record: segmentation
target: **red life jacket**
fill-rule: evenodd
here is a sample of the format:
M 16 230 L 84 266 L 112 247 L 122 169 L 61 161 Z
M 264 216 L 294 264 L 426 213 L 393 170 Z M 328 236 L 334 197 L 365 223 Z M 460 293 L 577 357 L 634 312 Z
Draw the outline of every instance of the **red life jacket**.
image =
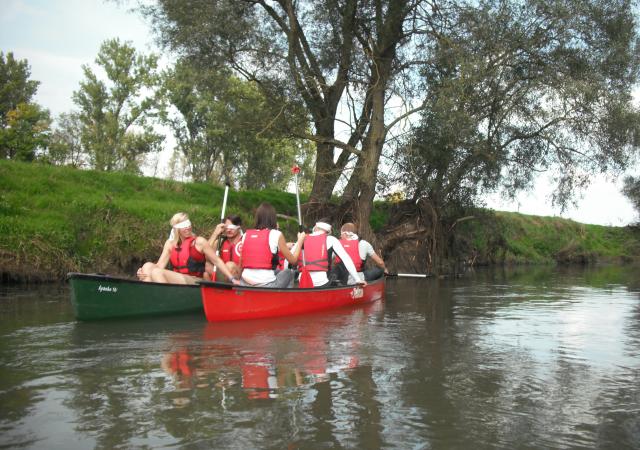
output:
M 237 244 L 232 244 L 226 239 L 224 239 L 220 248 L 220 256 L 224 263 L 232 262 L 239 264 L 240 257 L 242 249 L 242 240 L 238 240 Z M 225 281 L 224 277 L 221 272 L 217 270 L 213 272 L 214 277 L 214 281 Z
M 220 255 L 221 259 L 225 262 L 230 262 L 238 263 L 240 259 L 241 245 L 238 249 L 238 245 L 242 241 L 240 240 L 235 244 L 231 244 L 230 240 L 224 239 L 221 246 L 220 251 Z
M 340 239 L 339 241 L 342 245 L 345 250 L 352 260 L 355 266 L 357 272 L 361 272 L 364 265 L 365 261 L 361 259 L 359 251 L 359 239 L 355 240 Z M 341 262 L 340 258 L 336 256 L 336 263 Z
M 170 256 L 170 261 L 175 272 L 186 274 L 201 278 L 203 276 L 205 268 L 205 255 L 197 250 L 195 247 L 195 240 L 198 236 L 192 236 L 187 238 L 172 249 Z
M 330 256 L 327 247 L 327 235 L 323 233 L 316 235 L 311 235 L 307 236 L 303 244 L 305 265 L 310 271 L 328 271 L 330 264 Z
M 277 269 L 282 270 L 284 270 L 284 264 L 285 260 L 284 256 L 281 251 L 278 251 L 277 256 L 278 258 L 278 262 Z
M 277 254 L 272 253 L 269 244 L 269 239 L 270 229 L 251 229 L 246 231 L 242 248 L 242 268 L 261 269 L 267 269 L 274 270 L 277 265 Z

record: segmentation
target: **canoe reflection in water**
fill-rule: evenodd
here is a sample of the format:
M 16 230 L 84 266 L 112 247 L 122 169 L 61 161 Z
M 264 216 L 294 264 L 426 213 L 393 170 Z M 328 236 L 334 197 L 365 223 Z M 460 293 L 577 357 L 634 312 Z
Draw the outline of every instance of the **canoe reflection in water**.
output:
M 356 369 L 361 361 L 361 335 L 365 324 L 383 309 L 383 302 L 375 302 L 370 304 L 313 314 L 289 317 L 218 323 L 207 323 L 203 331 L 202 341 L 196 344 L 192 336 L 174 336 L 173 350 L 165 355 L 162 362 L 163 369 L 173 376 L 178 389 L 183 389 L 211 387 L 222 389 L 224 402 L 225 391 L 231 387 L 240 388 L 249 400 L 276 399 L 283 389 L 308 386 L 330 380 L 331 374 Z

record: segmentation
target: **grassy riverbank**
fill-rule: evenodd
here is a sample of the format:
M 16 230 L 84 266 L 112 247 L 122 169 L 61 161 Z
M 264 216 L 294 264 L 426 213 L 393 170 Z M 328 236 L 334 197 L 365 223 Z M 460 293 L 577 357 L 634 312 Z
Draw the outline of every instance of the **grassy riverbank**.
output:
M 566 263 L 629 262 L 637 260 L 640 255 L 640 230 L 634 227 L 614 227 L 579 223 L 574 221 L 557 217 L 547 217 L 528 215 L 518 213 L 498 211 L 478 221 L 469 221 L 460 227 L 459 234 L 467 243 L 469 256 L 478 258 L 477 263 L 532 264 Z
M 143 261 L 156 259 L 169 231 L 168 220 L 177 211 L 184 210 L 190 214 L 197 233 L 208 235 L 220 218 L 224 188 L 201 183 L 185 183 L 117 173 L 105 173 L 0 160 L 0 272 L 3 280 L 60 280 L 68 271 L 130 273 Z M 569 220 L 499 212 L 461 224 L 457 238 L 459 257 L 474 263 L 546 263 L 558 261 L 630 260 L 640 253 L 640 239 L 634 229 L 580 224 Z M 292 237 L 296 226 L 296 203 L 294 194 L 265 190 L 230 193 L 227 212 L 240 214 L 247 223 L 251 223 L 252 211 L 260 202 L 266 200 L 274 204 L 278 212 L 292 218 L 282 218 L 280 224 Z M 375 230 L 381 228 L 389 218 L 385 215 L 386 207 L 377 209 L 371 220 Z

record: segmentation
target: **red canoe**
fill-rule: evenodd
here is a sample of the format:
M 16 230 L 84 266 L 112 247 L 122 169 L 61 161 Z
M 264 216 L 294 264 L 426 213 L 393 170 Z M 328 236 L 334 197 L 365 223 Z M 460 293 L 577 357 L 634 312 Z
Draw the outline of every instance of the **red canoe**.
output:
M 209 322 L 226 321 L 263 318 L 302 314 L 346 306 L 372 302 L 384 298 L 385 282 L 384 277 L 363 287 L 354 285 L 337 287 L 305 289 L 298 288 L 282 289 L 241 286 L 205 281 L 200 282 L 202 298 L 205 314 Z

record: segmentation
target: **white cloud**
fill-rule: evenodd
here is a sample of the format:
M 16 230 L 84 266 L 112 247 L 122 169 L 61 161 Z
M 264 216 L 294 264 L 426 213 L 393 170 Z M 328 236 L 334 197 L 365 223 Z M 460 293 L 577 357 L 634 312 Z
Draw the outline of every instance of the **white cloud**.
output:
M 583 223 L 613 226 L 624 226 L 637 221 L 637 213 L 626 197 L 621 193 L 622 185 L 621 179 L 614 181 L 609 180 L 602 176 L 594 176 L 591 184 L 578 198 L 577 206 L 568 208 L 565 212 L 561 213 L 558 207 L 553 207 L 551 203 L 552 187 L 545 176 L 541 174 L 536 181 L 532 191 L 522 193 L 513 201 L 506 201 L 496 194 L 485 198 L 488 207 L 496 210 L 511 211 L 540 216 L 558 216 Z

